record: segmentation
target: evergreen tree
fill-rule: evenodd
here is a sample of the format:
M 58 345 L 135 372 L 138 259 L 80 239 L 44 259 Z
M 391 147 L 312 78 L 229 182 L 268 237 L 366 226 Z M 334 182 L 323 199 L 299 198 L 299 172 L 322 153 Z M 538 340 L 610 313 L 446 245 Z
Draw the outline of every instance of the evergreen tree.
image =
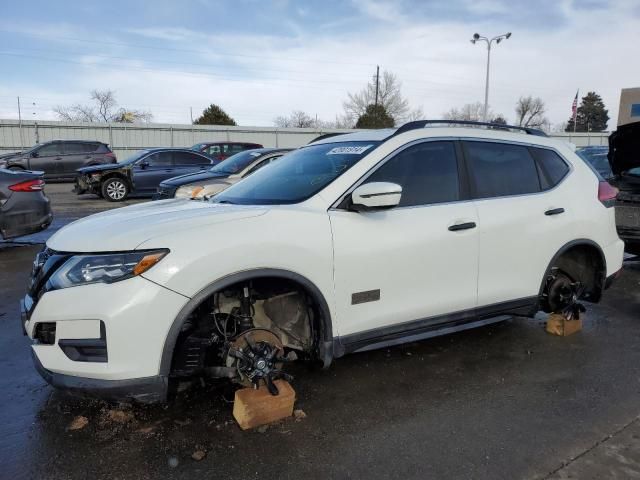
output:
M 221 108 L 215 104 L 211 104 L 207 109 L 205 109 L 200 117 L 194 121 L 194 124 L 201 125 L 229 125 L 233 126 L 237 125 L 235 121 Z
M 600 132 L 606 130 L 609 118 L 607 109 L 606 109 L 601 97 L 596 92 L 588 92 L 588 94 L 582 98 L 580 106 L 577 109 L 576 119 L 575 123 L 576 125 L 575 131 L 580 132 Z M 574 121 L 572 117 L 567 123 L 565 132 L 574 132 Z
M 390 128 L 395 126 L 394 120 L 387 112 L 384 106 L 371 104 L 367 106 L 365 113 L 359 116 L 355 128 L 372 129 Z

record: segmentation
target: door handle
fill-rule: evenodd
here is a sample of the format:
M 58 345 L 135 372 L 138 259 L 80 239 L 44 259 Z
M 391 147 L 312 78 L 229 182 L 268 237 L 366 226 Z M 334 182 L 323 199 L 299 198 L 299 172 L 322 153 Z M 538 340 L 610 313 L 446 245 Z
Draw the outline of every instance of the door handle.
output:
M 448 227 L 449 232 L 450 231 L 457 231 L 476 228 L 476 223 L 474 222 L 467 222 L 465 223 L 461 223 L 452 225 Z
M 556 215 L 561 214 L 565 212 L 564 208 L 554 208 L 556 209 L 552 209 L 545 211 L 545 215 L 548 216 Z

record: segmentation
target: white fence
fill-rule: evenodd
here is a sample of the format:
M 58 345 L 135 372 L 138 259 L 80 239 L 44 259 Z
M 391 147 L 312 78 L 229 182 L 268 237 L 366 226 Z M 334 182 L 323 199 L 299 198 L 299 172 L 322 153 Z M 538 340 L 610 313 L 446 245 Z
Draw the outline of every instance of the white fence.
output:
M 132 152 L 146 148 L 167 146 L 188 147 L 198 142 L 211 141 L 239 141 L 259 143 L 267 147 L 286 147 L 295 148 L 303 145 L 324 133 L 345 131 L 308 128 L 243 127 L 156 124 L 90 123 L 74 123 L 50 121 L 25 121 L 21 124 L 16 120 L 0 120 L 0 152 L 16 151 L 36 144 L 56 139 L 73 140 L 97 140 L 109 144 L 119 158 L 124 158 Z M 594 145 L 607 145 L 608 133 L 551 133 L 552 136 L 562 138 L 579 146 Z

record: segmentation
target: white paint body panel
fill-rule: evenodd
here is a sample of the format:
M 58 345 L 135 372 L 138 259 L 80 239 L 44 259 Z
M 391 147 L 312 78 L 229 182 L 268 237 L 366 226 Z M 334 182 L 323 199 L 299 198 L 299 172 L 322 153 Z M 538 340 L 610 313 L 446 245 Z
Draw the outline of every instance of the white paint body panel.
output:
M 389 139 L 310 199 L 295 205 L 267 206 L 217 205 L 202 201 L 170 200 L 116 209 L 82 219 L 58 231 L 47 243 L 51 249 L 66 252 L 96 252 L 167 248 L 171 252 L 142 276 L 111 284 L 96 284 L 48 292 L 41 297 L 26 327 L 31 337 L 36 322 L 59 322 L 59 338 L 94 337 L 99 319 L 106 324 L 109 363 L 73 362 L 55 345 L 37 345 L 33 349 L 44 367 L 54 372 L 97 379 L 126 379 L 157 375 L 167 333 L 182 306 L 210 284 L 231 274 L 262 268 L 283 269 L 302 275 L 317 287 L 329 305 L 334 336 L 342 336 L 409 321 L 537 295 L 546 268 L 557 250 L 569 241 L 583 238 L 596 243 L 605 254 L 608 276 L 621 269 L 623 248 L 615 229 L 614 208 L 605 208 L 597 199 L 598 179 L 567 145 L 552 139 L 481 129 L 427 128 L 407 132 Z M 394 151 L 417 139 L 444 139 L 472 138 L 501 140 L 554 148 L 573 164 L 571 173 L 556 189 L 542 194 L 359 213 L 340 211 L 332 208 L 365 174 Z M 351 305 L 352 293 L 380 289 L 380 301 Z M 451 232 L 447 227 L 461 222 L 476 222 L 476 229 Z M 563 207 L 567 213 L 554 217 L 544 216 L 545 209 Z M 358 132 L 364 141 L 384 132 Z

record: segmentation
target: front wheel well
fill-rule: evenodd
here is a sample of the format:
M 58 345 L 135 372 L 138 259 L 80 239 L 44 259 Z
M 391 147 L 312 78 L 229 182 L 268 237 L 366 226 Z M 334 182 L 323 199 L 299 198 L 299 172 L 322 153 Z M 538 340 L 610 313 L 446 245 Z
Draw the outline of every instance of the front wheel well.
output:
M 220 313 L 223 319 L 231 319 L 230 326 L 235 322 L 233 308 L 241 308 L 243 292 L 248 289 L 252 299 L 252 328 L 269 329 L 281 337 L 283 344 L 301 353 L 303 358 L 319 361 L 326 367 L 330 364 L 333 354 L 331 321 L 327 302 L 318 288 L 306 278 L 291 272 L 272 269 L 263 269 L 253 272 L 243 272 L 226 277 L 210 285 L 197 294 L 181 311 L 175 319 L 166 339 L 159 374 L 166 376 L 176 375 L 176 361 L 189 337 L 197 336 L 201 338 L 211 333 L 213 338 L 217 337 L 217 342 L 226 343 L 227 338 L 223 337 L 218 320 Z M 301 327 L 301 318 L 306 318 L 308 325 Z M 227 329 L 227 320 L 225 320 L 223 331 Z M 293 322 L 293 317 L 297 317 L 297 323 Z M 238 323 L 240 332 L 243 327 Z M 218 316 L 211 314 L 218 311 Z M 237 315 L 239 323 L 241 318 Z
M 561 249 L 553 258 L 545 274 L 540 291 L 541 309 L 546 312 L 553 311 L 553 301 L 548 296 L 551 280 L 559 273 L 567 277 L 572 281 L 580 283 L 582 292 L 579 298 L 596 303 L 600 300 L 606 277 L 606 261 L 603 253 L 599 246 L 593 242 L 584 240 L 570 243 Z

